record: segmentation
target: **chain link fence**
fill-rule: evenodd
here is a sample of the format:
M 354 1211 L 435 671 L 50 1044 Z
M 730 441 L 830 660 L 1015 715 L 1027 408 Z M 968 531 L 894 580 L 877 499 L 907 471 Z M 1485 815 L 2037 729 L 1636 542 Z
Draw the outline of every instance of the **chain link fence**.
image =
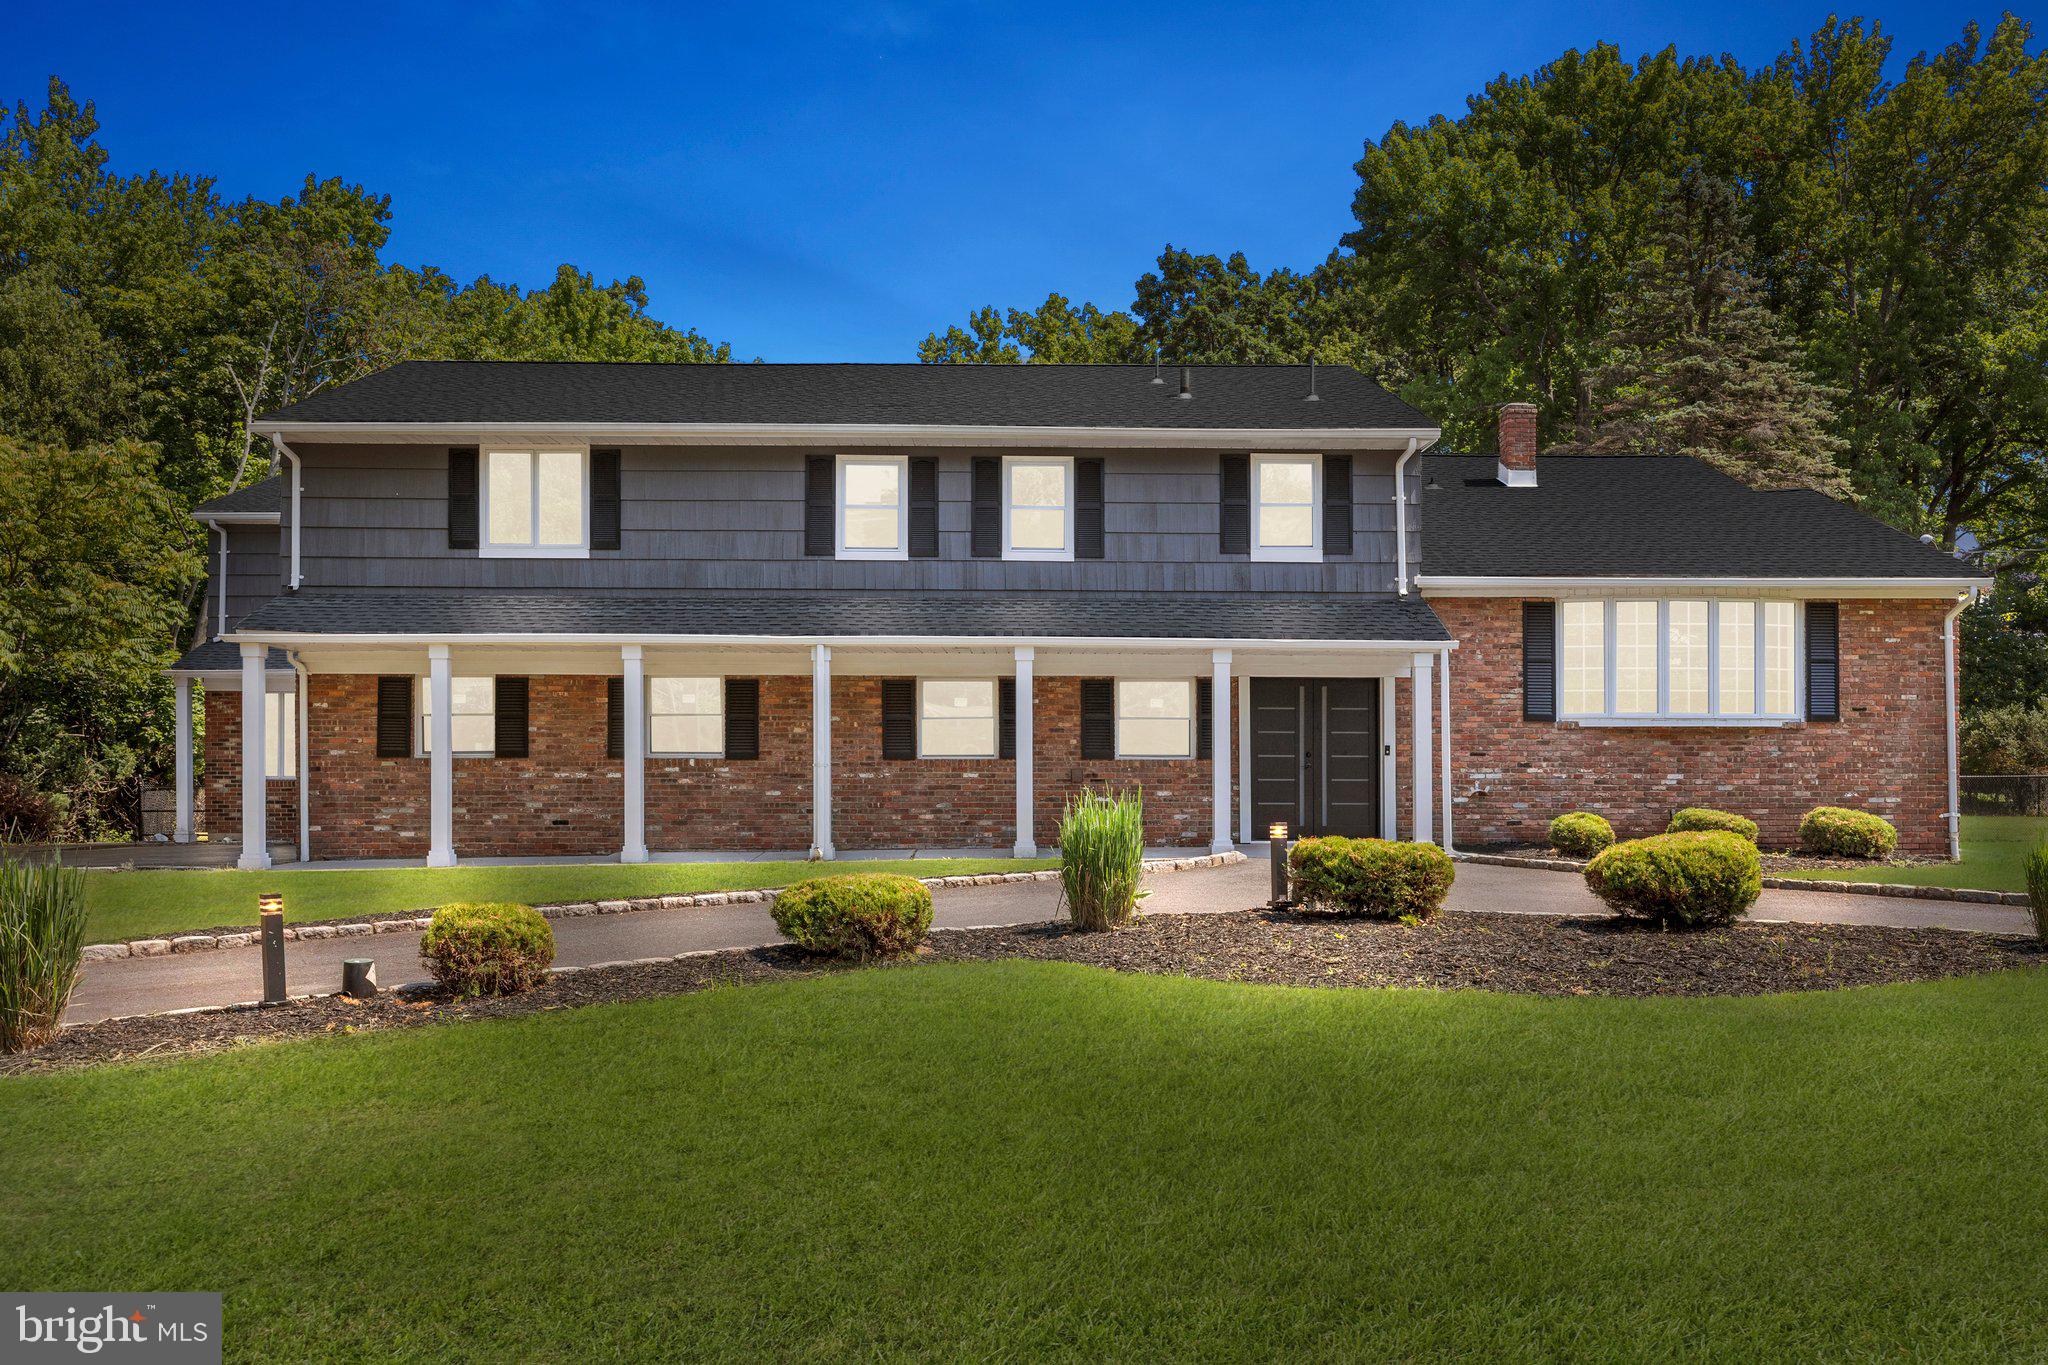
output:
M 2048 773 L 2010 775 L 1964 775 L 1961 779 L 1961 809 L 1963 814 L 2048 816 Z

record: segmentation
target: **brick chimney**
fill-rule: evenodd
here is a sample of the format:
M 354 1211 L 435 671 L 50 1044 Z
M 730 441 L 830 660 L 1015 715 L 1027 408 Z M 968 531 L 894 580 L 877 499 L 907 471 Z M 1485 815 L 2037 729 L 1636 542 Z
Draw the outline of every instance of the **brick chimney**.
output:
M 1498 478 L 1503 485 L 1530 487 L 1537 485 L 1537 407 L 1532 403 L 1510 402 L 1500 408 L 1498 431 Z

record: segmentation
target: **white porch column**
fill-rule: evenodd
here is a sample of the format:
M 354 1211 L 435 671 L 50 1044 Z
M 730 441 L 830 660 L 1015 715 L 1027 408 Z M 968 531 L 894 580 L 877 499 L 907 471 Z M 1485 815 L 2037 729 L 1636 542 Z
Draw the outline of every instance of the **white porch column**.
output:
M 1413 809 L 1412 838 L 1418 842 L 1434 842 L 1433 817 L 1434 799 L 1433 782 L 1435 761 L 1433 741 L 1432 692 L 1433 654 L 1417 653 L 1412 657 L 1412 707 L 1413 737 L 1411 758 Z
M 193 734 L 192 723 L 192 682 L 188 677 L 179 677 L 175 684 L 175 785 L 176 807 L 174 842 L 191 843 L 194 836 Z
M 649 860 L 645 840 L 645 720 L 646 698 L 642 646 L 626 645 L 621 648 L 623 679 L 623 833 L 621 861 L 625 863 L 641 863 Z
M 813 815 L 813 857 L 828 860 L 835 856 L 832 841 L 832 825 L 830 647 L 820 644 L 813 646 L 812 711 L 813 750 L 812 787 Z
M 1018 858 L 1036 858 L 1034 803 L 1034 648 L 1019 645 L 1014 651 L 1015 697 L 1015 838 L 1013 853 Z
M 1450 663 L 1451 655 L 1447 649 L 1441 656 L 1438 664 L 1439 706 L 1441 713 L 1441 846 L 1448 852 L 1452 850 L 1452 814 L 1454 785 L 1453 770 Z
M 264 758 L 264 720 L 267 646 L 246 644 L 241 647 L 242 671 L 242 800 L 241 847 L 236 866 L 245 869 L 265 869 L 271 866 L 267 848 L 266 807 L 267 785 Z
M 429 645 L 429 684 L 431 721 L 428 739 L 430 766 L 430 843 L 427 860 L 429 867 L 452 867 L 457 860 L 452 845 L 452 689 L 450 650 L 446 644 Z
M 1213 670 L 1211 732 L 1212 766 L 1212 853 L 1230 852 L 1235 848 L 1231 826 L 1231 768 L 1232 656 L 1230 650 L 1216 650 L 1212 652 Z

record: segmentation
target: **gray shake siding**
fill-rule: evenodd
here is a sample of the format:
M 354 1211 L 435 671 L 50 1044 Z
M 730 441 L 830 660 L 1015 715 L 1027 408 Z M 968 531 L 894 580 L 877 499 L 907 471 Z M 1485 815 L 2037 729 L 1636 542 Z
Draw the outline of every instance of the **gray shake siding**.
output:
M 1214 593 L 1237 592 L 1391 593 L 1394 589 L 1393 453 L 1354 453 L 1354 543 L 1351 554 L 1316 564 L 1275 564 L 1219 554 L 1219 460 L 1215 451 L 1060 451 L 1105 460 L 1105 558 L 1071 563 L 1020 563 L 970 557 L 970 459 L 1003 450 L 885 452 L 938 457 L 940 557 L 896 562 L 841 561 L 803 556 L 804 460 L 829 448 L 626 447 L 622 459 L 622 548 L 578 560 L 481 558 L 474 550 L 449 550 L 446 537 L 447 447 L 436 445 L 318 445 L 302 441 L 306 532 L 302 577 L 309 588 L 655 591 L 683 589 L 925 591 L 953 589 Z M 1419 553 L 1418 519 L 1410 517 L 1411 553 Z M 1410 496 L 1420 487 L 1411 463 Z
M 284 587 L 279 528 L 266 526 L 228 526 L 227 530 L 229 547 L 228 566 L 227 622 L 229 629 L 256 607 L 276 596 Z M 210 537 L 209 582 L 210 602 L 218 604 L 218 537 Z

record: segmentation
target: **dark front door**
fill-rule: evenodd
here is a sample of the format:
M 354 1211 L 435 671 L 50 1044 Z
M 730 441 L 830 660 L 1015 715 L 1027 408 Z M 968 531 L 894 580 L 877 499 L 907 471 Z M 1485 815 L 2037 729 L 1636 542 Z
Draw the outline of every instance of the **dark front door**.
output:
M 1374 837 L 1379 833 L 1379 681 L 1374 679 L 1252 679 L 1250 685 L 1252 837 L 1261 839 L 1272 822 L 1285 821 L 1293 833 Z

